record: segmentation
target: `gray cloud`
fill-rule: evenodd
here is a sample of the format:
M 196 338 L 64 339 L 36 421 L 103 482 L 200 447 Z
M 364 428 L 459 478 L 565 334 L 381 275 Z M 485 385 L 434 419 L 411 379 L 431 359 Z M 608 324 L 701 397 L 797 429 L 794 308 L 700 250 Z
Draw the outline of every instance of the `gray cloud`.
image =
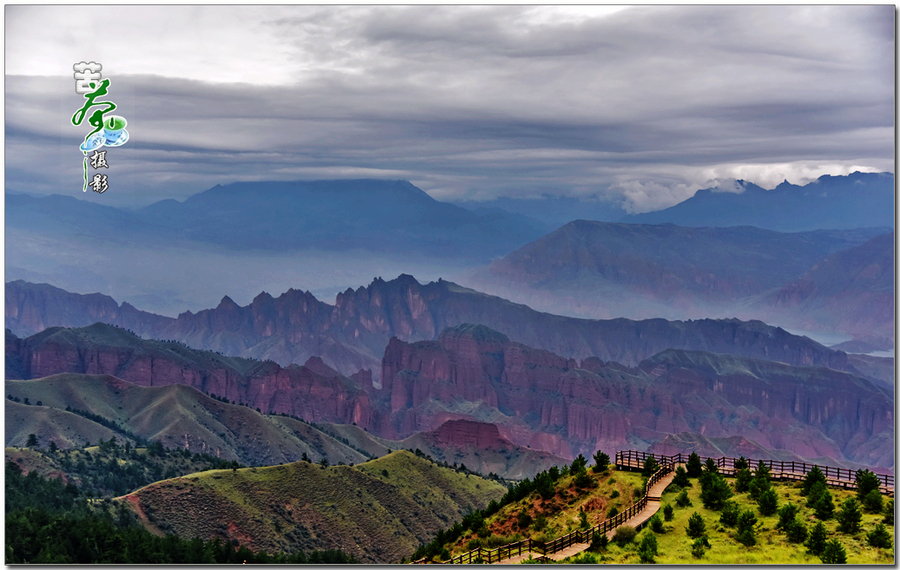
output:
M 409 179 L 437 198 L 484 198 L 500 195 L 609 195 L 635 212 L 670 206 L 717 179 L 743 178 L 769 188 L 786 178 L 798 184 L 821 174 L 894 169 L 894 6 L 643 6 L 616 11 L 605 7 L 541 7 L 379 6 L 318 7 L 114 7 L 131 42 L 112 50 L 97 43 L 86 49 L 66 27 L 99 7 L 8 7 L 7 34 L 7 188 L 42 193 L 80 191 L 81 155 L 73 145 L 88 131 L 64 124 L 81 103 L 72 86 L 71 64 L 89 57 L 109 64 L 110 96 L 128 119 L 133 140 L 109 154 L 115 192 L 88 198 L 129 205 L 188 195 L 227 181 L 368 176 Z M 40 19 L 44 27 L 30 35 L 19 31 Z

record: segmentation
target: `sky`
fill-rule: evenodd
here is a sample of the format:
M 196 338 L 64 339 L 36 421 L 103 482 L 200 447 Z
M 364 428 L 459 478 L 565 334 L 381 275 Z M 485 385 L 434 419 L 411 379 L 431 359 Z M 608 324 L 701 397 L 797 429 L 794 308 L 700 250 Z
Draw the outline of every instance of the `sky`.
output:
M 355 178 L 405 179 L 443 201 L 487 200 L 500 196 L 531 198 L 547 194 L 614 201 L 631 214 L 661 209 L 686 199 L 702 188 L 736 189 L 735 178 L 772 188 L 785 179 L 800 185 L 825 174 L 894 171 L 894 5 L 877 6 L 5 6 L 6 190 L 67 195 L 112 205 L 136 207 L 167 198 L 182 199 L 216 185 L 238 181 Z M 100 62 L 118 115 L 126 118 L 131 139 L 122 147 L 107 149 L 109 192 L 82 192 L 82 154 L 77 148 L 90 128 L 69 122 L 84 100 L 75 90 L 72 65 L 80 61 Z

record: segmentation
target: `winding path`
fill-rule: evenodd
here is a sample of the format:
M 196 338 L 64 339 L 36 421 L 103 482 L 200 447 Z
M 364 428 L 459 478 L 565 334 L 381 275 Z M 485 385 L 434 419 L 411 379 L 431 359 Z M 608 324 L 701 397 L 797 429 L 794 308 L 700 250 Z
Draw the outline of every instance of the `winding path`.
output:
M 659 511 L 662 494 L 675 477 L 674 470 L 660 479 L 648 490 L 646 506 L 639 512 L 618 526 L 627 525 L 638 529 L 647 522 L 653 515 Z M 559 561 L 589 549 L 590 543 L 576 543 L 558 552 L 546 555 L 550 560 Z M 495 562 L 495 564 L 517 564 L 527 559 L 531 556 L 536 557 L 545 555 L 529 551 L 520 555 Z M 617 527 L 606 532 L 607 538 L 612 539 Z M 673 467 L 677 468 L 680 464 Z

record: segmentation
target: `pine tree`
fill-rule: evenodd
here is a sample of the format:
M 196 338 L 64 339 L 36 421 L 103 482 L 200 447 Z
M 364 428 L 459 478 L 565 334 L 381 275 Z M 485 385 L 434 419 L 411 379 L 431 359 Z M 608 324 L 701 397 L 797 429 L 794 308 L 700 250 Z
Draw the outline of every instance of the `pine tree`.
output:
M 705 522 L 700 514 L 696 512 L 694 512 L 689 519 L 686 531 L 687 535 L 692 538 L 697 538 L 705 534 L 706 532 Z
M 808 533 L 806 526 L 801 522 L 795 519 L 790 521 L 785 527 L 785 531 L 789 542 L 794 543 L 802 543 L 807 539 Z
M 863 504 L 866 496 L 872 491 L 877 491 L 880 487 L 881 482 L 879 477 L 874 473 L 867 469 L 865 470 L 858 470 L 856 473 L 857 499 Z
M 886 530 L 885 525 L 878 523 L 873 530 L 866 534 L 866 538 L 869 545 L 875 548 L 884 548 L 888 549 L 892 548 L 892 541 L 890 533 Z
M 883 503 L 883 497 L 878 489 L 873 489 L 866 494 L 862 499 L 862 503 L 867 511 L 871 513 L 878 513 L 882 512 L 884 504 Z
M 726 501 L 723 506 L 720 518 L 720 523 L 728 527 L 735 527 L 740 513 L 738 506 L 734 501 Z
M 850 534 L 855 534 L 859 532 L 861 526 L 862 516 L 858 503 L 855 498 L 848 498 L 842 505 L 841 510 L 837 513 L 836 517 L 838 521 L 838 530 L 843 533 Z
M 673 520 L 674 516 L 674 509 L 671 504 L 666 504 L 663 509 L 663 513 L 665 521 L 669 521 Z
M 791 503 L 782 506 L 778 511 L 779 521 L 775 528 L 778 529 L 786 529 L 789 523 L 795 520 L 799 510 L 797 506 Z
M 653 563 L 658 553 L 658 543 L 655 534 L 650 533 L 645 536 L 638 548 L 638 552 L 641 562 L 646 563 Z
M 808 496 L 813 487 L 816 483 L 820 483 L 824 486 L 826 483 L 826 478 L 825 476 L 818 466 L 814 466 L 806 475 L 802 483 L 801 496 Z
M 701 479 L 701 500 L 706 507 L 713 510 L 720 510 L 724 504 L 733 494 L 732 490 L 723 476 L 716 472 L 707 472 Z
M 681 466 L 677 466 L 675 473 L 675 477 L 673 479 L 672 484 L 684 488 L 692 486 L 685 468 Z
M 609 455 L 605 454 L 599 449 L 594 455 L 595 464 L 593 468 L 594 473 L 599 473 L 607 470 L 610 463 L 610 459 Z
M 827 531 L 823 523 L 820 521 L 813 526 L 805 543 L 809 553 L 815 555 L 819 555 L 824 551 L 827 539 Z
M 739 493 L 745 493 L 749 491 L 750 484 L 753 478 L 751 471 L 747 468 L 742 468 L 736 472 L 735 487 L 735 491 Z
M 702 473 L 702 468 L 703 466 L 699 457 L 696 452 L 695 452 L 690 455 L 686 465 L 689 477 L 694 478 L 700 477 Z
M 770 516 L 776 513 L 778 508 L 778 497 L 776 491 L 771 488 L 760 494 L 758 501 L 758 508 L 760 513 L 764 516 Z
M 821 555 L 820 558 L 824 564 L 847 564 L 847 557 L 845 549 L 838 539 L 835 538 L 827 542 Z
M 834 509 L 835 509 L 831 493 L 826 488 L 819 496 L 812 506 L 814 510 L 816 517 L 821 520 L 829 520 L 834 514 Z

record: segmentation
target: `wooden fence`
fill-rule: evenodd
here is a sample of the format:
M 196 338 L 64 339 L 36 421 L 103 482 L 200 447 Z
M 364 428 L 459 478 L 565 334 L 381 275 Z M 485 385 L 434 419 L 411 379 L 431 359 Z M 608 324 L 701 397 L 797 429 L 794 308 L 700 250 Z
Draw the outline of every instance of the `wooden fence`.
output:
M 489 564 L 517 556 L 527 552 L 540 552 L 539 558 L 544 558 L 548 554 L 556 553 L 575 544 L 591 542 L 595 534 L 600 533 L 604 534 L 614 529 L 643 510 L 648 500 L 648 493 L 653 485 L 672 470 L 671 465 L 662 464 L 648 479 L 644 487 L 642 497 L 622 512 L 586 530 L 577 530 L 558 538 L 542 543 L 529 538 L 493 549 L 477 548 L 452 558 L 447 561 L 434 563 L 449 564 L 471 564 L 480 559 L 481 563 Z M 412 562 L 415 564 L 426 563 L 426 558 Z
M 819 465 L 811 463 L 792 461 L 761 460 L 771 471 L 772 478 L 795 480 L 803 479 L 814 467 L 818 467 L 824 474 L 829 485 L 847 488 L 855 488 L 856 471 L 848 469 Z M 673 465 L 687 462 L 689 454 L 679 454 L 668 456 L 637 451 L 629 450 L 617 452 L 615 461 L 617 466 L 634 468 L 643 466 L 643 461 L 652 456 L 660 465 Z M 704 456 L 700 456 L 701 463 L 712 458 L 722 474 L 732 474 L 736 472 L 735 464 L 739 459 L 729 457 L 711 458 Z M 881 483 L 881 489 L 883 493 L 892 493 L 894 488 L 894 476 L 889 474 L 876 474 Z M 751 469 L 755 469 L 760 460 L 745 458 Z
M 493 549 L 477 548 L 452 558 L 439 564 L 471 564 L 480 559 L 481 563 L 490 564 L 529 552 L 540 552 L 540 559 L 576 544 L 591 542 L 595 534 L 610 532 L 643 510 L 648 500 L 648 494 L 652 486 L 667 474 L 674 470 L 675 465 L 687 462 L 690 454 L 663 455 L 631 450 L 616 452 L 615 463 L 618 468 L 641 469 L 647 458 L 652 457 L 660 466 L 645 483 L 642 498 L 620 513 L 586 530 L 578 530 L 545 543 L 540 543 L 529 538 Z M 761 460 L 769 468 L 774 479 L 801 479 L 816 466 L 823 472 L 829 485 L 856 488 L 856 471 L 802 462 L 789 461 Z M 724 474 L 735 474 L 735 457 L 712 458 L 720 472 Z M 881 482 L 881 492 L 893 494 L 894 486 L 894 475 L 876 474 Z M 760 460 L 745 458 L 750 468 L 755 468 Z M 424 558 L 413 562 L 413 564 L 427 563 Z M 700 456 L 701 463 L 710 457 Z

